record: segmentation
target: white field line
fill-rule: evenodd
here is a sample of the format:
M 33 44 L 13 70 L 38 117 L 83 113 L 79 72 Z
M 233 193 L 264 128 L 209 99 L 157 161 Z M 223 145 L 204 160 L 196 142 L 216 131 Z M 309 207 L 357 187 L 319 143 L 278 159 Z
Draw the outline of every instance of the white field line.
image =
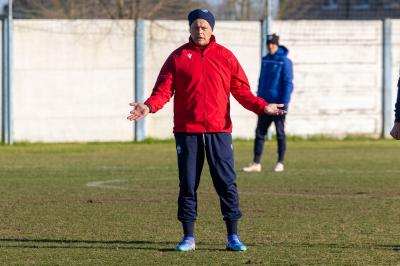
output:
M 128 188 L 123 186 L 119 186 L 113 185 L 111 184 L 118 183 L 123 183 L 128 181 L 126 180 L 110 180 L 106 181 L 96 181 L 90 182 L 85 185 L 88 187 L 93 187 L 110 189 L 127 190 L 128 190 Z

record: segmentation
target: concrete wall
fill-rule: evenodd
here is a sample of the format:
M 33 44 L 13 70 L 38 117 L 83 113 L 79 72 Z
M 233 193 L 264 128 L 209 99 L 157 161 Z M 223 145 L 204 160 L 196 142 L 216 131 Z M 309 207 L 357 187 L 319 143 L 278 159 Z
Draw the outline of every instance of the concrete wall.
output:
M 127 103 L 134 98 L 134 26 L 132 21 L 108 21 L 16 20 L 15 24 L 14 55 L 14 141 L 36 141 L 53 142 L 76 141 L 125 141 L 134 139 L 133 125 L 125 119 L 129 110 Z M 382 126 L 382 21 L 274 21 L 272 31 L 281 35 L 281 42 L 290 49 L 290 58 L 294 61 L 295 87 L 287 121 L 287 132 L 293 135 L 327 134 L 337 136 L 352 134 L 380 135 Z M 145 40 L 145 96 L 149 96 L 160 68 L 169 54 L 189 39 L 187 21 L 146 21 Z M 217 22 L 215 32 L 217 41 L 234 52 L 247 74 L 253 91 L 257 90 L 260 60 L 260 24 L 256 22 Z M 146 136 L 156 138 L 172 138 L 172 100 L 161 111 L 146 118 Z M 257 116 L 244 109 L 232 98 L 233 137 L 253 138 Z M 397 47 L 400 42 L 400 21 L 393 21 L 393 100 L 394 104 L 400 57 Z
M 382 87 L 382 22 L 378 21 L 286 21 L 282 22 L 274 22 L 272 32 L 278 32 L 282 37 L 282 42 L 290 48 L 290 55 L 294 63 L 295 79 L 295 89 L 287 123 L 287 130 L 289 134 L 299 135 L 326 134 L 339 136 L 349 134 L 364 134 L 377 136 L 381 133 L 382 125 L 382 99 L 381 95 Z
M 129 21 L 90 21 L 80 20 L 76 21 L 48 20 L 21 20 L 15 21 L 14 74 L 14 135 L 16 141 L 45 141 L 53 142 L 76 141 L 105 141 L 132 140 L 132 125 L 123 119 L 127 114 L 129 109 L 127 104 L 133 97 L 133 23 Z

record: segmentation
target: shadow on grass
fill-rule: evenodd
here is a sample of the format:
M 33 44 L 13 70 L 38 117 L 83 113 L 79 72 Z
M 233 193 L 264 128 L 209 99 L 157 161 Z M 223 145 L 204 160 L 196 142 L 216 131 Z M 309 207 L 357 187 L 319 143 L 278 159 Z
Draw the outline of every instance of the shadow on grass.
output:
M 325 243 L 294 243 L 284 242 L 280 242 L 278 243 L 259 243 L 249 244 L 248 246 L 270 246 L 280 247 L 299 248 L 319 248 L 346 249 L 376 249 L 389 250 L 393 251 L 400 252 L 400 242 L 397 246 L 397 244 L 392 245 L 386 244 L 378 244 L 374 243 L 374 244 L 369 243 L 361 244 L 350 244 L 352 243 L 347 244 Z
M 110 249 L 117 250 L 115 249 L 128 250 L 151 250 L 163 252 L 175 252 L 175 246 L 177 242 L 164 241 L 160 242 L 141 240 L 85 240 L 51 239 L 26 239 L 0 238 L 0 248 L 10 248 L 33 249 L 66 249 L 70 248 L 75 249 Z M 225 249 L 198 248 L 198 250 L 215 251 L 225 251 Z M 157 248 L 156 245 L 167 245 L 172 247 L 170 248 Z M 198 245 L 206 245 L 205 243 L 197 242 Z M 50 244 L 60 244 L 58 245 L 48 245 Z
M 400 242 L 399 240 L 399 244 L 395 245 L 378 245 L 375 247 L 382 249 L 386 249 L 396 251 L 396 252 L 400 252 Z
M 162 252 L 175 252 L 175 248 L 176 242 L 164 241 L 160 242 L 141 240 L 85 240 L 51 239 L 24 239 L 0 238 L 0 248 L 42 249 L 106 249 L 137 250 L 150 250 Z M 248 243 L 249 247 L 269 246 L 295 248 L 316 248 L 349 249 L 379 249 L 400 252 L 400 243 L 392 245 L 390 244 L 346 244 L 324 243 L 298 243 L 280 242 L 278 243 Z M 203 247 L 211 245 L 212 243 L 196 242 L 197 246 L 196 250 L 211 251 L 216 252 L 227 251 L 223 248 L 215 248 Z M 160 245 L 172 247 L 170 248 L 166 248 L 154 247 Z M 216 247 L 221 246 L 221 243 L 217 243 Z
M 65 248 L 86 249 L 113 249 L 144 250 L 152 250 L 164 252 L 174 251 L 174 248 L 157 248 L 151 246 L 158 245 L 168 245 L 173 246 L 177 243 L 169 242 L 160 242 L 137 240 L 83 240 L 61 239 L 17 239 L 7 238 L 1 239 L 0 237 L 0 247 L 5 248 L 50 249 L 61 249 Z M 49 244 L 60 244 L 58 245 L 47 245 Z M 30 244 L 24 244 L 26 243 L 32 243 Z

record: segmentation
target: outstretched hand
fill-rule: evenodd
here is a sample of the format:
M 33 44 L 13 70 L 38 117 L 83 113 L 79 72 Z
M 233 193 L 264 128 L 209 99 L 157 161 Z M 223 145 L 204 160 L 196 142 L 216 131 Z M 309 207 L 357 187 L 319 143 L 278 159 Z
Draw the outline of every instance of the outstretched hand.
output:
M 142 119 L 149 114 L 150 111 L 148 106 L 142 103 L 139 103 L 133 102 L 128 104 L 134 108 L 130 111 L 130 115 L 127 118 L 128 120 L 133 121 L 141 120 Z
M 268 115 L 283 115 L 287 113 L 287 111 L 278 108 L 283 108 L 284 106 L 284 104 L 280 104 L 270 103 L 264 109 L 264 113 Z
M 400 140 L 400 122 L 395 122 L 393 127 L 390 133 L 393 138 L 397 140 Z

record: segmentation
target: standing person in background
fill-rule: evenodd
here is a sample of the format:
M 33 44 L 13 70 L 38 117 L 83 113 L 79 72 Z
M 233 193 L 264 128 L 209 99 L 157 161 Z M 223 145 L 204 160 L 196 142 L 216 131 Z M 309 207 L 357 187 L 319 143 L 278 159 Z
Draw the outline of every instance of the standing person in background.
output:
M 231 132 L 232 126 L 230 115 L 230 93 L 243 107 L 260 115 L 264 113 L 273 116 L 282 115 L 286 111 L 279 109 L 283 104 L 269 104 L 262 99 L 252 94 L 245 73 L 232 52 L 217 43 L 213 34 L 215 19 L 210 11 L 203 9 L 196 9 L 189 13 L 188 17 L 190 29 L 190 35 L 189 42 L 178 48 L 168 57 L 161 70 L 151 95 L 144 103 L 129 103 L 133 108 L 127 118 L 132 121 L 142 119 L 150 113 L 158 112 L 174 95 L 174 131 L 178 161 L 179 178 L 178 219 L 182 224 L 184 237 L 176 246 L 176 251 L 187 251 L 195 249 L 194 226 L 197 216 L 197 191 L 205 158 L 207 158 L 213 183 L 220 200 L 221 211 L 227 228 L 227 238 L 226 249 L 234 251 L 244 251 L 248 248 L 240 241 L 238 234 L 238 221 L 242 215 L 239 209 L 239 203 L 234 166 L 233 149 Z
M 399 78 L 397 86 L 398 89 L 397 94 L 397 99 L 395 107 L 395 120 L 393 128 L 390 133 L 393 138 L 397 140 L 400 140 L 400 78 Z
M 273 34 L 267 36 L 267 42 L 268 54 L 262 58 L 262 62 L 257 95 L 268 102 L 275 102 L 284 103 L 284 110 L 287 111 L 293 89 L 293 69 L 291 60 L 287 57 L 289 50 L 284 46 L 279 45 L 279 36 Z M 273 121 L 275 124 L 278 148 L 278 158 L 274 171 L 279 172 L 284 171 L 284 160 L 286 148 L 285 121 L 285 114 L 277 116 L 268 114 L 264 114 L 258 117 L 257 127 L 255 133 L 253 162 L 248 166 L 241 169 L 246 172 L 261 172 L 261 158 L 264 146 L 265 138 Z

